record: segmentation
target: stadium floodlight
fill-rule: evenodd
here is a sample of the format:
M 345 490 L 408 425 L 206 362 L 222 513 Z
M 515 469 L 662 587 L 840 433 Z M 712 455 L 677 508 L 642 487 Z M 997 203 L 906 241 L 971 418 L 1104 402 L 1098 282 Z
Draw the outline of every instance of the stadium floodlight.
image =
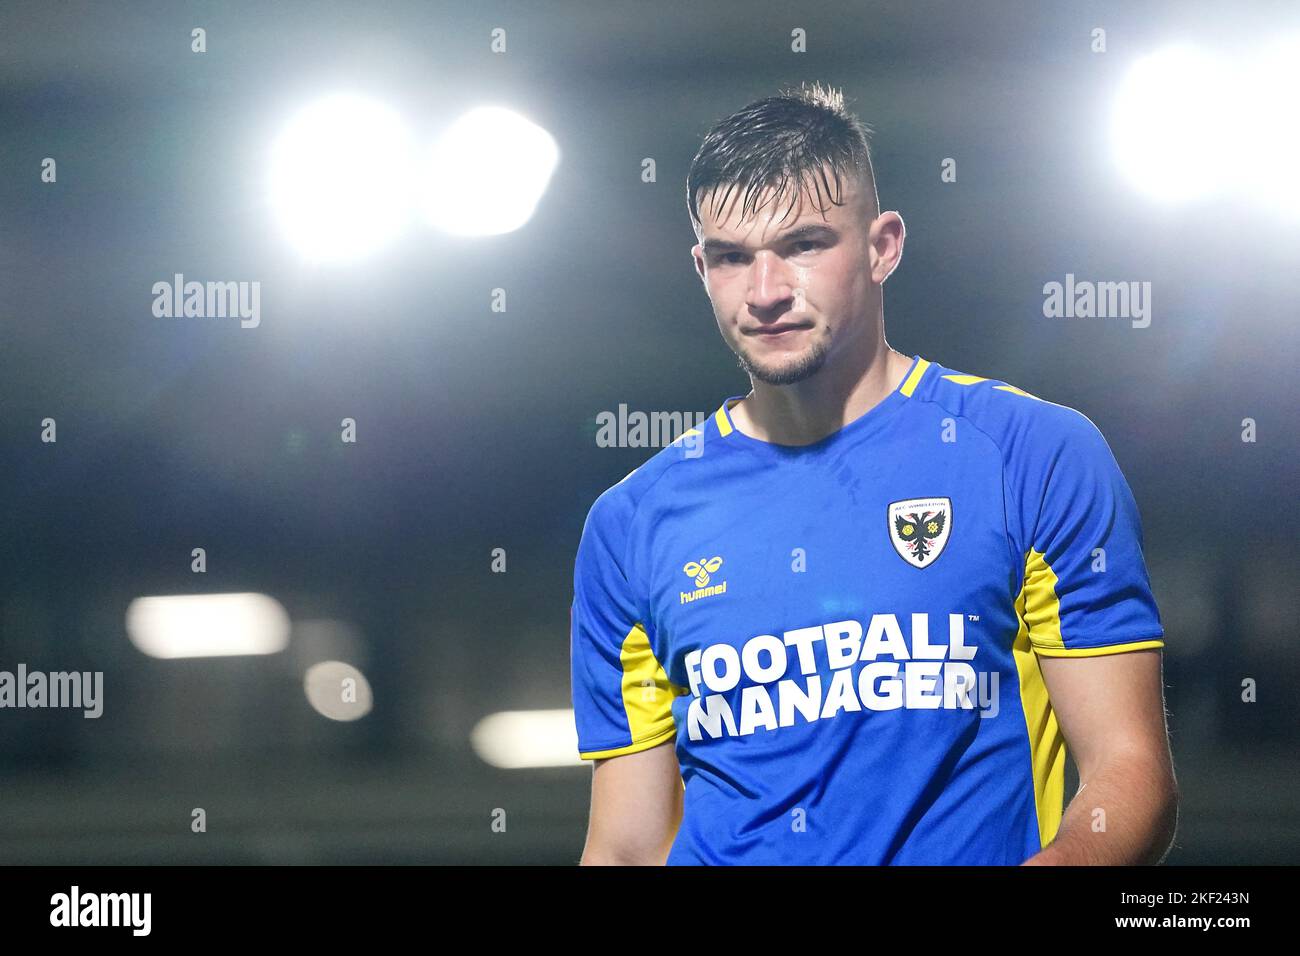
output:
M 532 217 L 558 162 L 559 152 L 554 139 L 546 130 L 507 108 L 487 106 L 474 109 L 454 121 L 433 147 L 427 167 L 423 204 L 428 221 L 440 230 L 454 235 L 481 236 L 508 233 L 521 227 Z
M 1231 76 L 1217 58 L 1190 46 L 1173 46 L 1145 57 L 1133 65 L 1120 90 L 1111 128 L 1114 156 L 1126 176 L 1144 193 L 1159 200 L 1176 201 L 1205 197 L 1220 189 L 1227 176 L 1225 143 L 1229 139 L 1219 127 L 1238 105 L 1231 102 Z
M 140 651 L 152 657 L 165 659 L 270 654 L 283 650 L 287 644 L 291 626 L 288 614 L 279 602 L 263 593 L 226 593 L 141 597 L 132 601 L 127 610 L 125 623 L 129 639 Z
M 484 717 L 472 728 L 470 739 L 472 748 L 483 761 L 498 768 L 514 769 L 580 765 L 573 709 L 548 710 L 495 712 Z
M 308 260 L 319 263 L 339 263 L 363 258 L 388 242 L 404 227 L 412 211 L 410 188 L 411 147 L 408 131 L 398 114 L 386 105 L 356 94 L 344 93 L 322 98 L 295 115 L 273 145 L 270 167 L 270 199 L 284 232 Z

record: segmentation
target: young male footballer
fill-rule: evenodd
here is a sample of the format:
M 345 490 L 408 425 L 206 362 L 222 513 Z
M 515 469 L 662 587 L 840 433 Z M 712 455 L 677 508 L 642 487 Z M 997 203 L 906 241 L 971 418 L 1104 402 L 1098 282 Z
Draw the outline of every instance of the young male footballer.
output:
M 1162 861 L 1174 837 L 1178 797 L 1165 720 L 1161 664 L 1163 629 L 1145 568 L 1136 503 L 1104 437 L 1085 415 L 1007 384 L 891 349 L 884 332 L 882 286 L 901 260 L 905 232 L 898 213 L 880 212 L 865 128 L 835 92 L 815 86 L 760 100 L 719 122 L 706 136 L 687 177 L 687 203 L 699 242 L 690 250 L 724 338 L 753 385 L 601 495 L 587 517 L 576 557 L 571 634 L 572 691 L 580 756 L 593 762 L 592 804 L 582 864 L 1136 864 Z M 1079 769 L 1080 789 L 1062 812 L 1067 743 Z

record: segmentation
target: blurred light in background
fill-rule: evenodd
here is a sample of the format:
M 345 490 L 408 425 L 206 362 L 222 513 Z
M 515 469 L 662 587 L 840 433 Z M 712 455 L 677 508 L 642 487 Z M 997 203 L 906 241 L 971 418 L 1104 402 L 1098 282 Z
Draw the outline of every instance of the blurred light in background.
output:
M 1291 171 L 1291 160 L 1300 148 L 1300 114 L 1293 105 L 1300 94 L 1300 38 L 1292 38 L 1266 47 L 1245 49 L 1233 57 L 1215 55 L 1190 46 L 1172 46 L 1140 59 L 1131 69 L 1120 90 L 1111 131 L 1115 158 L 1126 176 L 1139 191 L 1156 200 L 1172 202 L 1208 198 L 1226 189 L 1237 190 L 1268 208 L 1300 217 L 1300 183 Z
M 1129 180 L 1144 194 L 1159 200 L 1178 201 L 1204 197 L 1215 191 L 1229 173 L 1224 167 L 1228 137 L 1216 126 L 1228 113 L 1229 74 L 1217 59 L 1190 46 L 1177 46 L 1144 57 L 1133 66 L 1123 84 L 1113 118 L 1112 137 L 1116 160 Z
M 1259 203 L 1300 218 L 1300 178 L 1295 175 L 1293 163 L 1300 151 L 1300 112 L 1295 105 L 1300 95 L 1300 37 L 1292 37 L 1263 50 L 1246 66 L 1242 76 L 1243 89 L 1232 106 L 1246 132 L 1236 138 L 1246 147 L 1242 173 L 1247 187 Z
M 363 717 L 371 711 L 373 703 L 372 691 L 366 678 L 356 667 L 340 661 L 324 661 L 309 667 L 304 678 L 304 688 L 308 701 L 317 712 L 330 719 L 340 721 L 351 721 Z
M 273 654 L 285 649 L 290 631 L 290 618 L 280 603 L 267 595 L 255 593 L 233 593 L 142 597 L 131 601 L 126 613 L 126 627 L 129 639 L 140 651 L 152 657 L 166 659 L 221 656 Z
M 475 725 L 470 736 L 471 745 L 478 756 L 492 766 L 509 769 L 581 765 L 573 709 L 499 712 L 486 716 Z
M 468 112 L 449 127 L 434 147 L 426 175 L 424 206 L 427 219 L 437 228 L 455 235 L 495 235 L 517 230 L 530 219 L 546 189 L 558 161 L 559 152 L 553 137 L 544 129 L 512 111 L 498 107 L 481 107 Z
M 397 113 L 381 103 L 353 94 L 339 94 L 318 101 L 295 116 L 273 146 L 269 185 L 271 202 L 285 233 L 307 259 L 316 262 L 342 262 L 362 258 L 390 241 L 406 224 L 411 208 L 411 149 L 407 130 Z

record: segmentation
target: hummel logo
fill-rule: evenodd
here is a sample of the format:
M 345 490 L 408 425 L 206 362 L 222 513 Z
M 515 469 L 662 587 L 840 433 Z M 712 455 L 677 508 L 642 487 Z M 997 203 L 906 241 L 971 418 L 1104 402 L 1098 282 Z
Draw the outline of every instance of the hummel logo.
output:
M 723 560 L 719 555 L 714 557 L 688 562 L 683 568 L 683 572 L 692 577 L 697 589 L 690 592 L 680 592 L 680 603 L 685 604 L 704 597 L 725 593 L 727 584 L 725 580 L 719 584 L 709 586 L 710 576 L 721 567 Z

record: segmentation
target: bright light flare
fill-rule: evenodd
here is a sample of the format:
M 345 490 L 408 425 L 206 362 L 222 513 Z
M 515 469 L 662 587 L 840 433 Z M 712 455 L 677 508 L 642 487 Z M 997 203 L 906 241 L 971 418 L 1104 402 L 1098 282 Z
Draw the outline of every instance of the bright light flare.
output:
M 413 209 L 410 191 L 411 149 L 409 133 L 397 113 L 381 103 L 353 94 L 339 94 L 320 100 L 294 116 L 272 148 L 269 184 L 271 201 L 282 228 L 306 259 L 319 263 L 339 263 L 363 258 L 391 241 L 406 224 Z
M 1228 138 L 1220 127 L 1229 109 L 1230 74 L 1218 59 L 1189 46 L 1175 46 L 1150 55 L 1136 62 L 1122 85 L 1111 126 L 1114 155 L 1125 175 L 1143 192 L 1156 199 L 1174 201 L 1204 197 L 1218 190 L 1227 175 L 1225 146 Z
M 352 721 L 362 718 L 371 711 L 373 704 L 372 690 L 367 680 L 360 670 L 344 662 L 332 660 L 317 663 L 308 669 L 304 677 L 304 691 L 312 707 L 323 716 L 336 721 Z
M 284 650 L 290 634 L 290 618 L 281 604 L 267 595 L 255 593 L 230 593 L 141 597 L 132 601 L 126 612 L 126 628 L 129 639 L 140 651 L 152 657 L 165 659 L 270 654 Z
M 1300 96 L 1300 37 L 1295 37 L 1270 45 L 1244 67 L 1240 77 L 1241 92 L 1234 105 L 1239 129 L 1234 139 L 1241 149 L 1239 166 L 1243 184 L 1258 202 L 1294 215 L 1300 213 L 1300 177 L 1294 164 L 1300 155 L 1300 114 L 1295 105 Z
M 428 221 L 440 230 L 456 235 L 481 236 L 507 233 L 522 227 L 532 216 L 558 163 L 559 151 L 554 139 L 546 130 L 514 112 L 500 107 L 477 107 L 459 118 L 445 131 L 433 149 L 427 169 L 423 205 Z
M 578 745 L 573 709 L 531 711 L 509 711 L 490 714 L 479 721 L 471 732 L 470 743 L 477 755 L 488 764 L 499 768 L 516 769 L 578 765 L 583 762 L 578 755 Z

